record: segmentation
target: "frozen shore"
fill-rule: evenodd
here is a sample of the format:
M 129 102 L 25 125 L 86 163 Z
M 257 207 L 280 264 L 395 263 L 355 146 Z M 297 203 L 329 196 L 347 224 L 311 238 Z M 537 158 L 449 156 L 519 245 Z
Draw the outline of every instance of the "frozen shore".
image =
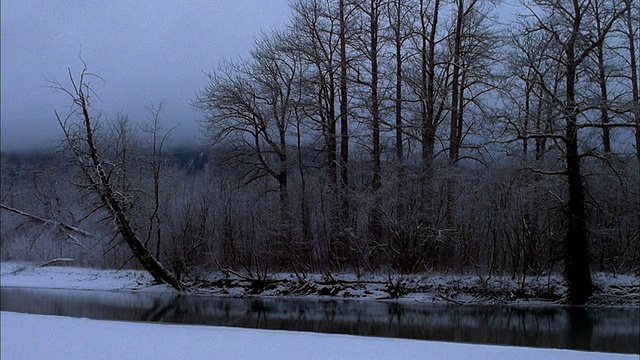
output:
M 273 297 L 307 297 L 365 299 L 393 299 L 399 301 L 415 301 L 429 303 L 530 305 L 552 305 L 563 304 L 566 290 L 559 276 L 528 278 L 524 284 L 506 277 L 481 278 L 474 275 L 463 276 L 430 274 L 398 276 L 390 275 L 368 275 L 358 278 L 352 274 L 309 274 L 302 278 L 288 273 L 272 274 L 256 286 L 256 281 L 237 274 L 223 274 L 217 271 L 189 282 L 190 292 L 206 295 L 238 297 L 254 296 Z M 136 270 L 104 270 L 64 266 L 52 266 L 40 267 L 35 264 L 15 262 L 3 262 L 0 267 L 0 282 L 3 286 L 97 290 L 150 291 L 173 291 L 168 285 L 155 285 L 148 272 Z M 586 305 L 597 306 L 640 306 L 640 277 L 598 273 L 593 276 L 596 289 L 591 301 Z

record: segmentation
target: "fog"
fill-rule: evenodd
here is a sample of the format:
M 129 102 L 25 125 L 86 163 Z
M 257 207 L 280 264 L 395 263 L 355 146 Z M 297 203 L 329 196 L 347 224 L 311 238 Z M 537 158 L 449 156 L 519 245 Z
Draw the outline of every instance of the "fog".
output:
M 126 114 L 139 125 L 149 120 L 148 107 L 164 103 L 161 119 L 166 129 L 177 126 L 171 135 L 175 142 L 197 141 L 200 135 L 197 121 L 200 116 L 188 103 L 207 82 L 205 73 L 215 70 L 220 59 L 233 59 L 246 54 L 251 47 L 255 36 L 264 31 L 285 26 L 290 14 L 286 0 L 199 0 L 175 2 L 141 1 L 87 1 L 53 0 L 44 2 L 29 0 L 25 1 L 2 1 L 1 13 L 1 149 L 5 151 L 49 147 L 61 136 L 54 114 L 54 109 L 65 115 L 71 102 L 69 97 L 49 87 L 52 80 L 69 86 L 67 68 L 76 74 L 82 70 L 84 60 L 89 71 L 100 76 L 104 81 L 95 79 L 90 82 L 100 98 L 94 98 L 93 107 L 107 119 Z

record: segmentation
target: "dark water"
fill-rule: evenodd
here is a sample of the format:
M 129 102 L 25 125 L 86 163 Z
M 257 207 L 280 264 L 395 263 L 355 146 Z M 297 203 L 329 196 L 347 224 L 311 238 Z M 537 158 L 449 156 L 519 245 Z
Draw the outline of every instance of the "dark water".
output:
M 115 320 L 214 325 L 253 328 L 291 330 L 460 342 L 574 349 L 626 353 L 640 353 L 640 309 L 634 308 L 527 307 L 492 306 L 459 306 L 350 300 L 260 299 L 243 299 L 167 294 L 95 291 L 38 289 L 2 287 L 0 295 L 1 310 L 19 312 Z

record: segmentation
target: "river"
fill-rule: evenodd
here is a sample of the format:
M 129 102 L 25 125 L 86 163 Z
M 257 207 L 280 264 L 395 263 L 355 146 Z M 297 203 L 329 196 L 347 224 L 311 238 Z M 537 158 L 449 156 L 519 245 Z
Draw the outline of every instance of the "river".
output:
M 496 306 L 448 305 L 424 303 L 360 300 L 318 299 L 228 298 L 168 293 L 97 291 L 2 287 L 0 291 L 1 310 L 28 313 L 127 321 L 142 321 L 304 331 L 472 343 L 572 349 L 624 353 L 640 353 L 640 308 L 618 308 L 547 306 Z

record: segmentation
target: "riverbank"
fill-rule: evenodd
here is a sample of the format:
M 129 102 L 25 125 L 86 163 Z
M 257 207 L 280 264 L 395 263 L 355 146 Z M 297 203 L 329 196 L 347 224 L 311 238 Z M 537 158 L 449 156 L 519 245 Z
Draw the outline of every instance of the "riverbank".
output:
M 28 359 L 51 358 L 80 359 L 88 358 L 105 359 L 171 358 L 262 359 L 413 359 L 418 358 L 459 359 L 635 359 L 637 354 L 632 355 L 539 348 L 453 343 L 446 342 L 270 330 L 246 329 L 197 325 L 185 325 L 99 320 L 42 315 L 24 314 L 2 311 L 1 316 L 1 359 Z M 1 286 L 59 289 L 105 290 L 128 295 L 137 292 L 174 293 L 168 285 L 155 285 L 147 272 L 131 270 L 101 270 L 62 266 L 39 267 L 28 263 L 1 263 Z M 362 293 L 361 299 L 388 298 L 388 292 L 376 289 L 383 277 L 358 283 L 350 275 L 335 276 L 331 279 L 321 279 L 314 286 L 310 277 L 296 282 L 293 275 L 279 274 L 271 279 L 280 281 L 269 283 L 257 296 L 277 297 L 279 292 L 301 282 L 309 287 L 343 287 L 334 295 L 302 294 L 286 295 L 312 298 L 328 298 L 345 297 L 344 292 L 359 288 Z M 222 296 L 247 296 L 254 290 L 246 284 L 251 282 L 239 274 L 215 274 L 207 279 L 200 279 L 191 283 L 195 293 Z M 398 301 L 424 301 L 431 295 L 414 293 L 402 295 Z M 622 280 L 618 278 L 619 283 L 609 282 L 609 287 L 623 286 Z M 436 282 L 441 286 L 446 283 L 444 277 Z M 460 287 L 470 285 L 460 278 Z M 450 300 L 439 299 L 432 295 L 433 302 Z M 221 282 L 214 286 L 207 282 Z M 396 279 L 401 282 L 412 280 Z
M 237 297 L 255 296 L 270 297 L 311 297 L 406 301 L 432 303 L 522 305 L 542 305 L 561 304 L 565 302 L 566 289 L 560 276 L 530 277 L 524 280 L 497 276 L 489 278 L 472 275 L 446 275 L 430 274 L 408 275 L 365 275 L 358 277 L 352 274 L 315 274 L 299 275 L 282 273 L 259 277 L 237 273 L 210 272 L 188 282 L 190 292 L 205 295 Z M 63 266 L 41 266 L 37 264 L 20 262 L 3 262 L 0 266 L 0 282 L 1 286 L 98 290 L 139 291 L 173 291 L 168 285 L 156 285 L 148 272 L 136 270 L 105 270 Z M 587 306 L 640 306 L 640 278 L 636 276 L 595 273 L 593 277 L 595 288 L 594 295 Z

